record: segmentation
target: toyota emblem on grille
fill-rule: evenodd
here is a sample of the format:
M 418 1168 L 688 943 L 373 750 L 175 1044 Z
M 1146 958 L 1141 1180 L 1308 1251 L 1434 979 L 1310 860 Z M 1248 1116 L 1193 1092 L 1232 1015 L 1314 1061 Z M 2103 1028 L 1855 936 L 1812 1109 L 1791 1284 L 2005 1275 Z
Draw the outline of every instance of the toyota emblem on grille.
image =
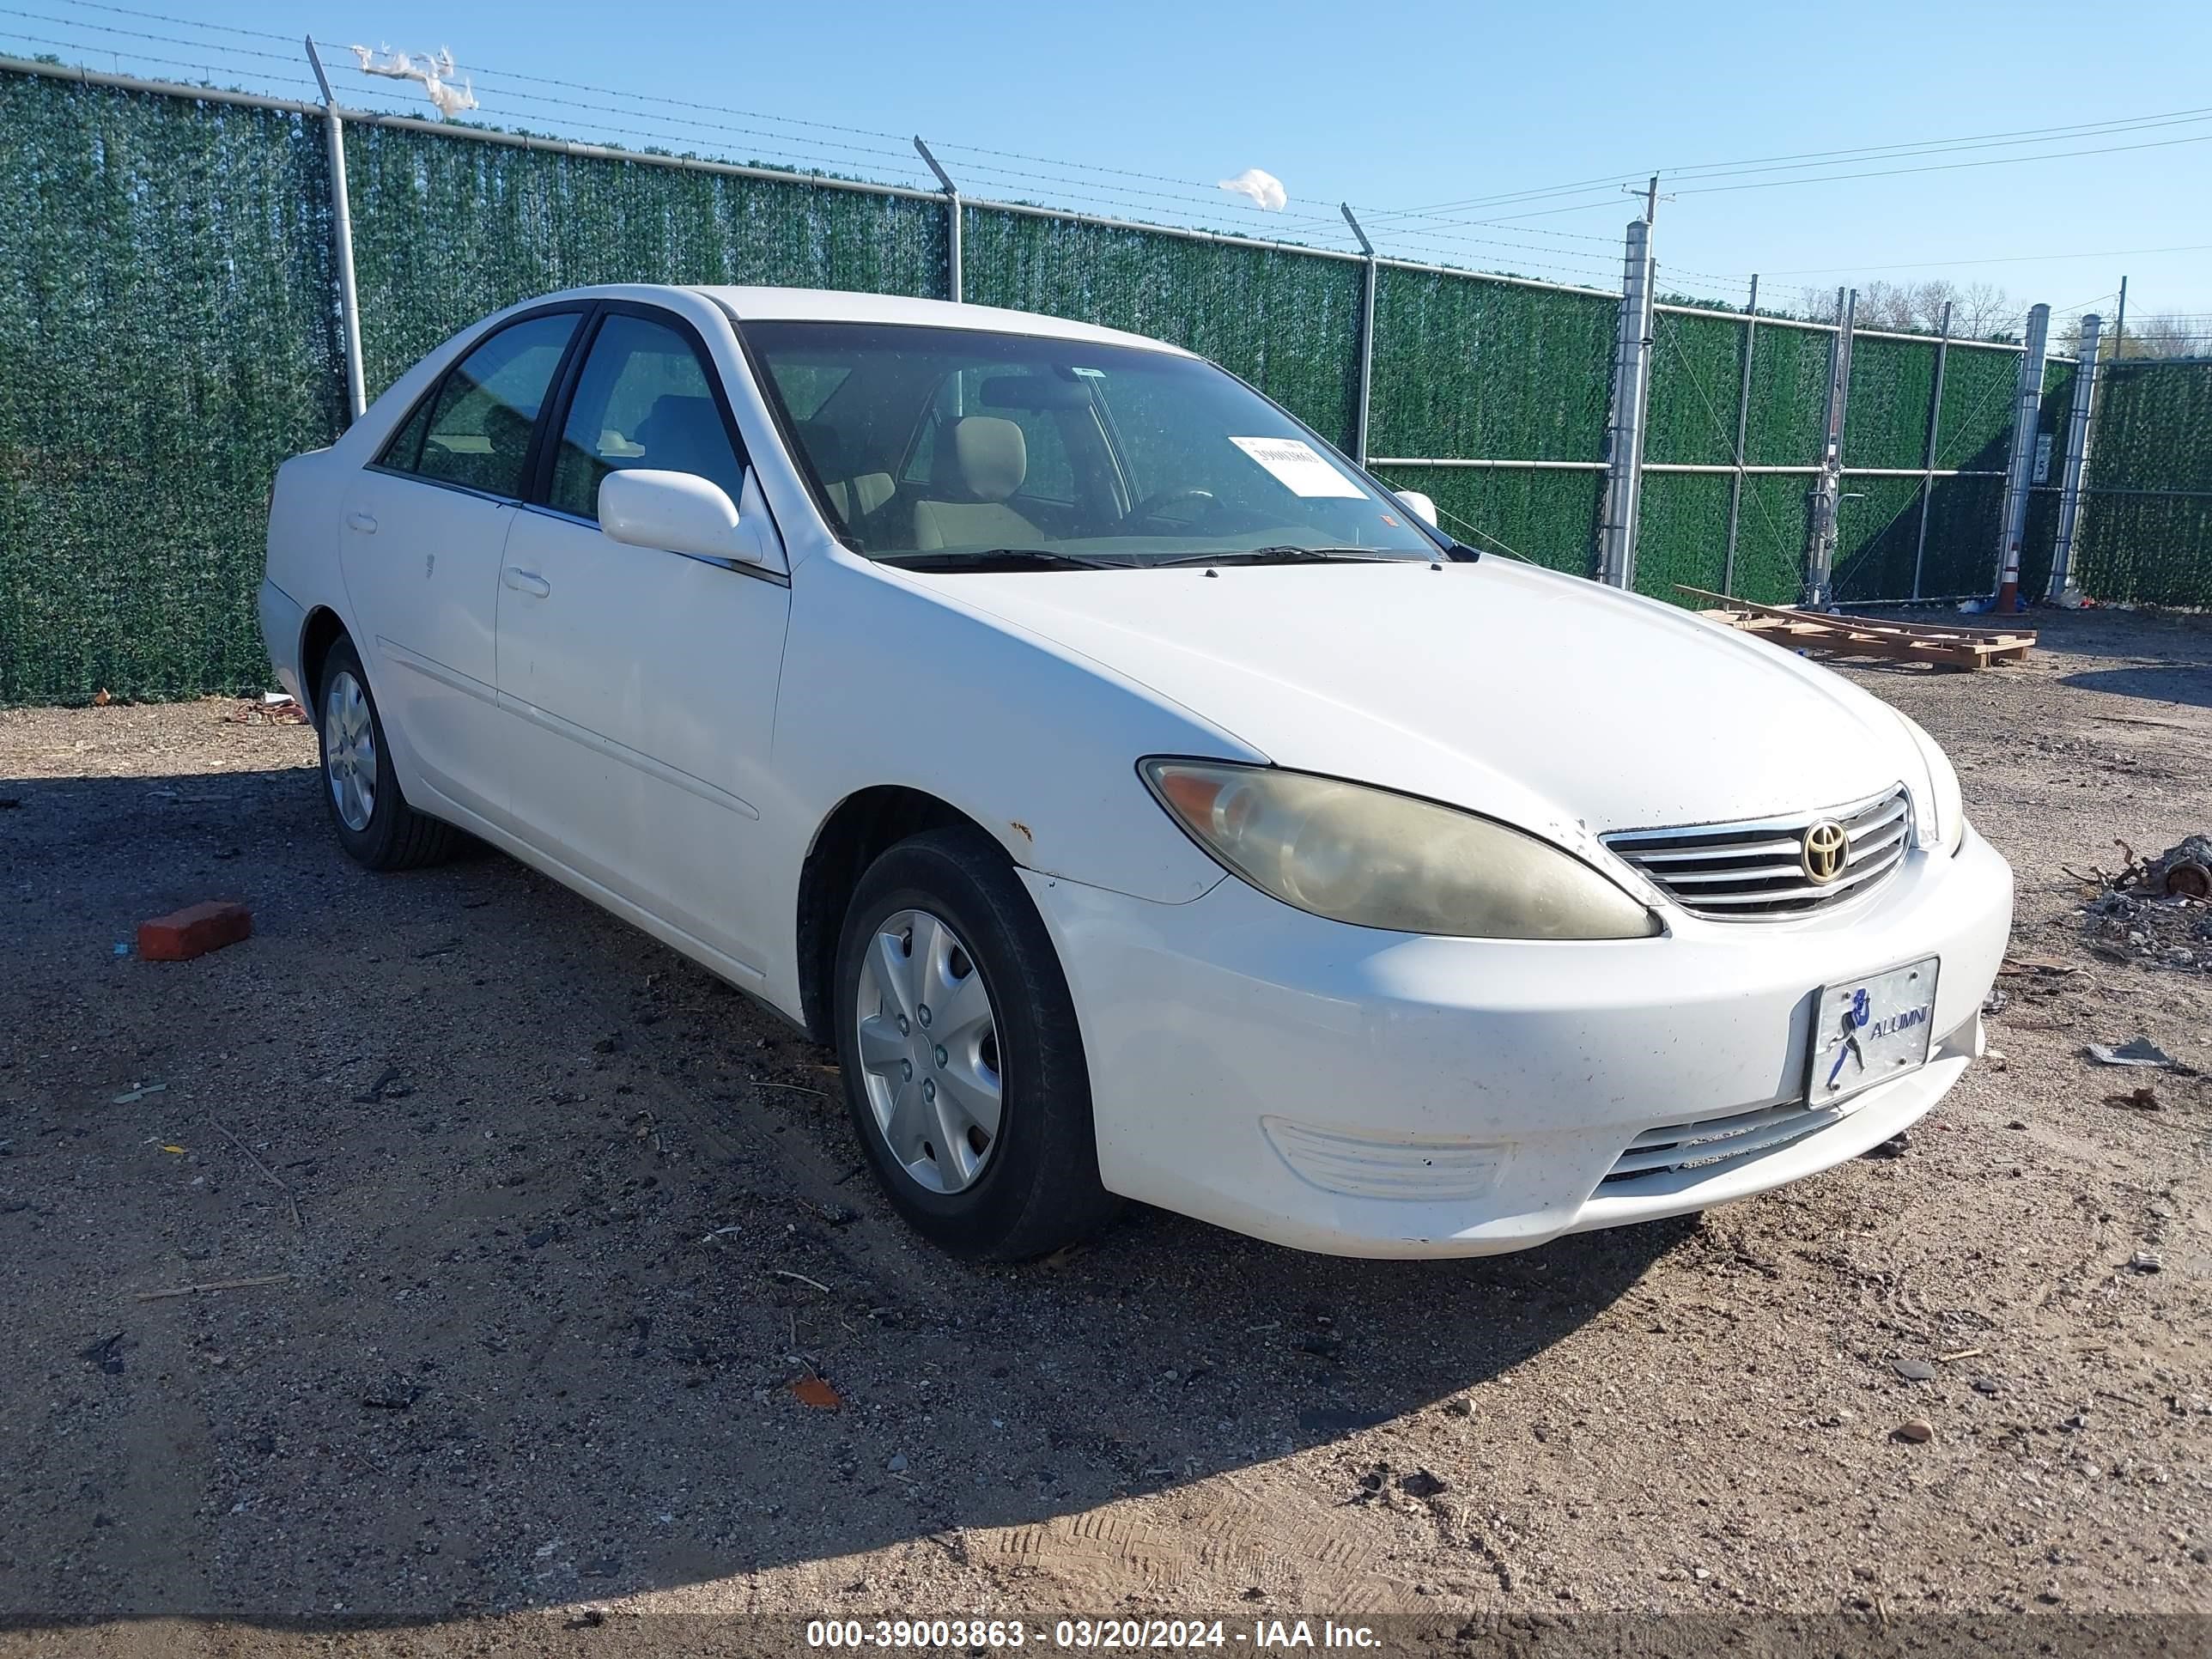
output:
M 1849 839 L 1842 825 L 1831 818 L 1815 822 L 1805 831 L 1801 856 L 1802 868 L 1808 879 L 1817 884 L 1826 884 L 1837 879 L 1845 866 Z

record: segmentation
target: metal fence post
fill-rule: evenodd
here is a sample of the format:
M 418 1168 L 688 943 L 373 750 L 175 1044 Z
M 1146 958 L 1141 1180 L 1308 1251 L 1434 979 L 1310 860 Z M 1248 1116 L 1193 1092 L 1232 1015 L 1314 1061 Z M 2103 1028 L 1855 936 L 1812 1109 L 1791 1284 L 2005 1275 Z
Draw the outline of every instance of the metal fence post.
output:
M 2039 303 L 2029 308 L 2015 403 L 1994 606 L 2000 614 L 2017 611 L 2021 543 L 2024 534 L 2045 363 L 2050 306 Z
M 2096 387 L 2101 319 L 2097 313 L 2088 313 L 2081 319 L 2081 342 L 2069 418 L 2061 501 L 2046 598 L 2063 604 L 2074 596 L 2070 565 L 2082 501 L 2083 482 L 2092 429 L 2093 401 Z
M 945 197 L 947 207 L 947 282 L 949 300 L 956 303 L 963 301 L 963 206 L 958 189 L 920 135 L 913 139 L 915 148 L 938 179 Z
M 1639 218 L 1626 227 L 1622 294 L 1613 369 L 1610 417 L 1604 448 L 1607 480 L 1598 580 L 1625 590 L 1633 584 L 1635 544 L 1639 517 L 1646 390 L 1652 330 L 1651 226 Z
M 1377 283 L 1379 269 L 1374 247 L 1347 204 L 1340 202 L 1340 211 L 1365 256 L 1358 347 L 1358 383 L 1354 430 L 1354 458 L 1364 467 L 1369 456 L 1372 373 Z
M 1721 590 L 1724 595 L 1733 595 L 1742 492 L 1744 487 L 1747 423 L 1756 336 L 1759 275 L 1752 274 L 1746 316 L 1730 489 L 1725 556 Z
M 1822 452 L 1813 502 L 1802 599 L 1806 609 L 1826 610 L 1831 606 L 1833 567 L 1838 540 L 1844 434 L 1847 416 L 1852 336 L 1854 331 L 1856 290 L 1838 289 L 1836 332 L 1832 340 Z
M 1923 574 L 1935 471 L 1938 453 L 1940 422 L 1953 319 L 1953 301 L 1944 301 L 1935 365 L 1933 386 L 1925 444 L 1911 599 L 1917 601 L 1923 595 Z
M 366 409 L 365 381 L 342 115 L 317 47 L 311 36 L 305 39 L 306 49 L 323 94 L 331 196 L 335 262 L 337 268 L 349 421 L 359 419 Z

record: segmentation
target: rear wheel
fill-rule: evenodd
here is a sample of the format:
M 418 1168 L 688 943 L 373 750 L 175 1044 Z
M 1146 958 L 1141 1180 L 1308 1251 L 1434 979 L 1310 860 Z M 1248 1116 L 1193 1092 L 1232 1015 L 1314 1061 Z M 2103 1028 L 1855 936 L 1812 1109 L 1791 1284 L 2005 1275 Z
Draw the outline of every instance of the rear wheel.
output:
M 349 640 L 341 638 L 332 645 L 325 663 L 317 701 L 325 799 L 342 846 L 357 861 L 372 870 L 392 871 L 428 865 L 450 857 L 458 844 L 459 831 L 415 811 L 406 803 L 392 769 L 380 719 L 362 665 Z
M 942 1248 L 965 1255 L 1012 1261 L 1049 1252 L 1102 1226 L 1119 1206 L 1099 1182 L 1086 1060 L 1067 985 L 1041 920 L 1001 850 L 977 830 L 934 830 L 891 847 L 864 874 L 848 911 L 837 957 L 836 1039 L 849 1111 L 880 1183 L 907 1221 Z

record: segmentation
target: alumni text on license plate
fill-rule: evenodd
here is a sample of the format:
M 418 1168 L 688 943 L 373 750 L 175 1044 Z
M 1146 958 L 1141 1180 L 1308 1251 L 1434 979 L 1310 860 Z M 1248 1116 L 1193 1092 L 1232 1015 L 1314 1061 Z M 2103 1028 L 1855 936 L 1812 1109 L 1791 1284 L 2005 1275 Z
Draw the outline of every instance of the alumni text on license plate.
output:
M 1925 1063 L 1929 1051 L 1939 958 L 1931 957 L 1865 977 L 1827 986 L 1816 995 L 1808 1090 L 1808 1103 L 1815 1107 L 1828 1105 L 1870 1085 L 1910 1072 Z

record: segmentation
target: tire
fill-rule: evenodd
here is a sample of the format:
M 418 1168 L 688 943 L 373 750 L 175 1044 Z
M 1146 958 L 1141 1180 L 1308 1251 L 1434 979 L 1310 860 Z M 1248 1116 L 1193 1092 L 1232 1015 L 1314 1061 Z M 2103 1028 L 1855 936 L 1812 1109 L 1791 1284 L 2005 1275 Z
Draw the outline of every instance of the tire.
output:
M 357 653 L 349 639 L 340 637 L 328 651 L 316 696 L 323 798 L 341 845 L 356 861 L 374 871 L 395 871 L 428 866 L 451 857 L 459 844 L 461 832 L 409 806 L 399 787 L 373 693 Z
M 1002 850 L 976 830 L 951 828 L 921 834 L 888 848 L 864 873 L 848 908 L 837 951 L 833 1018 L 848 1105 L 872 1169 L 893 1205 L 917 1231 L 952 1255 L 1015 1261 L 1051 1252 L 1101 1229 L 1121 1207 L 1099 1182 L 1087 1062 L 1068 987 L 1043 924 Z M 997 1121 L 985 1130 L 992 1080 L 996 1080 Z

